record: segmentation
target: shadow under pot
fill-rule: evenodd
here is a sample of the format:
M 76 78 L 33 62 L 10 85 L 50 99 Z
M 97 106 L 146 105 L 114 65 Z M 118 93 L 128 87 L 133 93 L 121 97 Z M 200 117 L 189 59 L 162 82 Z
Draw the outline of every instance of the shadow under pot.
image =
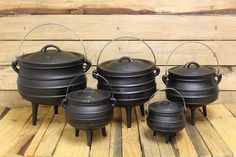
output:
M 65 97 L 66 90 L 71 80 L 77 75 L 86 71 L 90 68 L 91 64 L 89 60 L 85 59 L 84 55 L 80 54 L 80 53 L 64 51 L 55 45 L 45 45 L 40 51 L 34 53 L 30 53 L 19 56 L 16 60 L 12 62 L 12 67 L 18 75 L 17 84 L 20 95 L 25 99 L 32 102 L 32 124 L 36 126 L 38 106 L 39 104 L 46 105 L 54 105 L 55 113 L 59 112 L 58 111 L 58 106 Z M 72 88 L 70 90 L 72 91 L 86 88 L 87 80 L 86 75 L 82 75 L 79 79 L 72 84 Z
M 104 49 L 109 43 L 102 49 L 98 58 L 97 65 L 97 69 L 93 73 L 101 75 L 107 79 L 112 88 L 112 92 L 116 100 L 116 104 L 115 107 L 123 107 L 126 109 L 127 121 L 127 128 L 131 127 L 131 111 L 134 106 L 140 106 L 141 112 L 144 116 L 144 108 L 143 104 L 148 101 L 151 96 L 156 90 L 156 84 L 155 77 L 159 74 L 160 70 L 156 65 L 156 58 L 151 48 L 149 47 L 150 51 L 151 51 L 154 58 L 154 62 L 143 59 L 132 58 L 127 56 L 122 57 L 118 59 L 109 60 L 99 63 L 100 56 Z M 98 86 L 97 84 L 98 89 L 109 90 L 109 85 L 104 80 L 93 75 L 98 81 Z M 112 41 L 121 39 L 122 37 L 112 40 Z
M 153 135 L 155 136 L 157 132 L 161 134 L 160 135 L 165 137 L 166 143 L 167 143 L 179 132 L 183 129 L 184 129 L 186 120 L 185 115 L 185 109 L 183 104 L 179 102 L 163 101 L 156 101 L 158 102 L 154 102 L 149 105 L 148 104 L 147 119 L 147 124 L 153 131 Z M 177 91 L 172 89 L 171 91 L 175 92 L 177 94 L 180 94 L 176 92 Z M 168 89 L 164 89 L 169 91 L 170 89 L 166 88 Z
M 195 109 L 198 107 L 203 107 L 203 111 L 205 116 L 207 115 L 206 105 L 214 101 L 218 98 L 219 90 L 218 85 L 220 82 L 222 78 L 222 74 L 219 73 L 219 63 L 217 72 L 214 68 L 208 66 L 204 66 L 200 65 L 196 62 L 189 62 L 184 65 L 175 67 L 168 69 L 168 75 L 167 72 L 167 68 L 166 70 L 166 74 L 162 76 L 163 81 L 166 85 L 167 88 L 173 88 L 179 91 L 183 96 L 185 100 L 186 104 L 186 106 L 190 108 L 191 110 L 191 121 L 192 125 L 195 125 Z M 180 100 L 180 96 L 172 91 L 166 91 L 166 95 L 168 99 L 172 101 L 176 101 Z M 218 58 L 217 61 L 218 63 Z
M 75 128 L 75 136 L 79 136 L 79 130 L 85 130 L 87 135 L 87 146 L 91 146 L 92 143 L 93 133 L 94 130 L 101 129 L 102 131 L 103 136 L 106 136 L 106 132 L 105 127 L 112 119 L 113 116 L 114 100 L 111 96 L 111 93 L 107 91 L 88 88 L 85 88 L 87 89 L 74 91 L 69 93 L 66 98 L 62 101 L 62 103 L 65 109 L 65 114 L 67 122 Z

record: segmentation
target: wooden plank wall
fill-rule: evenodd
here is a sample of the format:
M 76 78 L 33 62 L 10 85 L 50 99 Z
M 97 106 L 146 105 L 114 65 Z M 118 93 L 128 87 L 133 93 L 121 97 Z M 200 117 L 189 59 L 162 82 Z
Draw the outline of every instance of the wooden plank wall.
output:
M 164 87 L 160 77 L 164 72 L 166 61 L 171 51 L 180 44 L 186 41 L 200 41 L 206 43 L 216 52 L 221 64 L 220 70 L 224 76 L 220 85 L 220 97 L 216 103 L 236 103 L 236 55 L 235 51 L 236 47 L 236 5 L 235 0 L 214 0 L 216 1 L 178 0 L 174 1 L 168 0 L 148 0 L 144 1 L 138 0 L 113 0 L 107 1 L 95 0 L 60 0 L 55 2 L 51 0 L 41 1 L 30 0 L 24 1 L 16 0 L 1 0 L 0 5 L 0 106 L 15 106 L 29 104 L 21 98 L 17 92 L 16 80 L 17 76 L 10 66 L 11 62 L 15 57 L 17 52 L 17 48 L 23 35 L 31 28 L 36 25 L 49 22 L 58 23 L 68 26 L 75 30 L 84 41 L 88 58 L 92 61 L 93 65 L 90 72 L 96 68 L 96 63 L 99 52 L 106 43 L 113 38 L 120 36 L 134 36 L 144 40 L 153 48 L 157 59 L 157 63 L 161 69 L 161 75 L 158 76 L 157 81 L 160 88 Z M 50 26 L 41 28 L 32 33 L 26 40 L 22 48 L 21 53 L 26 53 L 38 51 L 43 46 L 48 43 L 53 43 L 65 50 L 69 50 L 82 52 L 81 45 L 72 33 L 64 29 Z M 139 42 L 125 39 L 124 41 L 120 41 L 112 44 L 105 50 L 102 56 L 101 61 L 126 55 L 153 60 L 147 48 Z M 215 66 L 216 62 L 212 54 L 205 48 L 192 43 L 191 45 L 183 47 L 173 56 L 170 64 L 171 66 L 183 64 L 191 60 L 195 60 L 199 62 L 203 65 L 210 65 Z M 89 86 L 96 87 L 96 81 L 89 76 Z

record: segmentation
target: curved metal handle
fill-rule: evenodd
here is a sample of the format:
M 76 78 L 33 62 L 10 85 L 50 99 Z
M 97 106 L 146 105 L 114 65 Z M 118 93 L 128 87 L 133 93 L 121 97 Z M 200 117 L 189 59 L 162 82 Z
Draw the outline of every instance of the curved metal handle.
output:
M 47 44 L 49 45 L 45 45 L 41 50 L 42 52 L 46 53 L 48 48 L 54 48 L 59 52 L 61 52 L 61 49 L 57 46 L 53 44 Z
M 72 83 L 79 77 L 83 75 L 85 75 L 85 73 L 81 73 L 79 74 L 71 80 L 67 88 L 65 97 L 62 101 L 63 105 L 66 105 L 68 97 L 69 88 L 70 88 Z M 107 82 L 111 90 L 111 94 L 112 98 L 111 100 L 115 102 L 116 98 L 115 100 L 114 95 L 112 92 L 112 88 L 107 79 L 106 79 L 102 76 L 98 74 L 94 73 L 92 73 L 93 75 L 94 77 L 94 75 L 100 77 Z
M 150 52 L 151 52 L 154 59 L 154 63 L 156 66 L 156 57 L 153 50 L 152 49 L 147 43 L 140 39 L 135 37 L 127 36 L 123 36 L 121 37 L 120 37 L 113 39 L 110 41 L 103 47 L 98 56 L 97 62 L 97 66 L 98 66 L 100 59 L 100 57 L 106 47 L 110 44 L 115 41 L 120 41 L 120 39 L 128 39 L 126 38 L 134 39 L 141 42 L 149 48 Z
M 116 99 L 114 97 L 114 95 L 112 91 L 113 91 L 112 88 L 112 87 L 107 79 L 101 75 L 96 72 L 96 71 L 95 69 L 92 73 L 93 77 L 96 79 L 98 79 L 98 77 L 102 78 L 108 85 L 110 89 L 113 102 L 114 101 L 115 103 Z
M 217 73 L 220 74 L 220 67 L 218 58 L 216 54 L 209 46 L 204 43 L 197 41 L 189 41 L 191 42 L 186 42 L 181 44 L 174 49 L 170 54 L 167 60 L 167 62 L 165 68 L 165 75 L 167 75 L 167 71 L 169 63 L 170 58 L 172 55 L 178 48 L 187 44 L 196 43 L 194 44 L 199 44 L 204 46 L 210 50 L 215 58 L 217 63 L 217 70 L 218 68 Z
M 86 59 L 84 62 L 86 65 L 84 69 L 84 72 L 87 72 L 91 66 L 92 64 L 90 60 Z
M 154 96 L 155 96 L 157 92 L 161 91 L 172 90 L 176 92 L 178 94 L 179 94 L 183 102 L 185 111 L 186 113 L 187 108 L 186 107 L 186 103 L 183 96 L 182 95 L 179 91 L 173 88 L 166 88 L 164 89 L 160 89 L 155 92 L 149 99 L 147 102 L 148 105 L 150 101 Z
M 87 60 L 87 56 L 85 47 L 83 43 L 83 41 L 75 31 L 68 27 L 64 25 L 55 23 L 46 23 L 42 24 L 35 26 L 28 31 L 21 40 L 20 44 L 19 45 L 16 57 L 17 59 L 19 56 L 22 45 L 26 38 L 31 32 L 40 27 L 45 26 L 52 25 L 62 27 L 66 29 L 71 31 L 80 41 L 81 45 L 82 45 L 85 56 L 85 60 Z

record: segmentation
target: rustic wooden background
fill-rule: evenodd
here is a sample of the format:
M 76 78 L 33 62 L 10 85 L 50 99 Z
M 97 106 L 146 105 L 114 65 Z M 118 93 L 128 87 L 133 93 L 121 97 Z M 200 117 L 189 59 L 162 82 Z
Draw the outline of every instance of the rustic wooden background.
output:
M 236 8 L 236 4 L 235 0 L 207 0 L 203 1 L 193 0 L 148 0 L 144 1 L 138 0 L 112 0 L 108 1 L 94 0 L 60 0 L 56 1 L 50 0 L 41 1 L 31 0 L 24 1 L 18 0 L 0 0 L 0 105 L 7 106 L 16 106 L 30 104 L 21 98 L 17 92 L 16 81 L 17 76 L 10 66 L 11 62 L 15 57 L 17 52 L 17 48 L 22 37 L 29 29 L 36 25 L 50 22 L 59 23 L 70 27 L 78 33 L 84 41 L 88 57 L 92 61 L 93 65 L 90 72 L 95 68 L 97 57 L 99 52 L 106 43 L 113 38 L 125 35 L 134 36 L 145 40 L 153 49 L 157 57 L 157 63 L 161 69 L 161 73 L 158 77 L 158 86 L 163 89 L 164 85 L 161 80 L 161 76 L 164 72 L 164 68 L 168 56 L 173 49 L 181 43 L 187 41 L 201 41 L 207 44 L 217 53 L 221 65 L 220 70 L 223 74 L 223 78 L 220 84 L 220 96 L 216 103 L 236 103 Z M 61 28 L 53 27 L 49 26 L 38 29 L 29 36 L 23 45 L 21 52 L 27 53 L 37 51 L 43 46 L 48 43 L 53 43 L 58 45 L 61 49 L 82 52 L 81 46 L 78 41 L 72 33 Z M 113 58 L 117 58 L 124 55 L 152 59 L 150 53 L 147 48 L 137 41 L 127 40 L 112 44 L 104 51 L 101 60 Z M 191 60 L 195 60 L 204 65 L 210 65 L 215 66 L 216 62 L 209 50 L 195 44 L 183 47 L 171 58 L 170 66 L 179 65 Z M 88 73 L 89 82 L 89 86 L 95 87 L 96 82 Z

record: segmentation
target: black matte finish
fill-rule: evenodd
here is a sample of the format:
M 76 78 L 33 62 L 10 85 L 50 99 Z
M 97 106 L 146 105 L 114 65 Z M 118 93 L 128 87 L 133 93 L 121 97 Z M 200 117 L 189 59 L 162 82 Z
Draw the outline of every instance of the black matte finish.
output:
M 62 99 L 65 98 L 66 90 L 71 80 L 80 73 L 87 71 L 91 65 L 91 61 L 85 60 L 84 55 L 74 52 L 70 52 L 59 50 L 61 49 L 54 45 L 47 45 L 38 52 L 25 54 L 20 56 L 16 60 L 12 62 L 12 67 L 18 74 L 17 84 L 19 92 L 24 99 L 30 101 L 34 104 L 53 105 L 55 106 L 55 113 L 57 113 L 57 109 L 56 106 L 60 104 Z M 83 75 L 75 82 L 71 86 L 70 90 L 72 91 L 86 88 L 87 79 L 85 75 Z M 35 110 L 33 113 L 33 120 L 38 118 Z M 36 124 L 35 120 L 34 120 L 33 124 Z M 19 64 L 19 70 L 17 65 Z M 84 64 L 86 66 L 84 69 Z
M 182 66 L 178 66 L 173 68 L 168 69 L 169 74 L 162 77 L 163 81 L 166 85 L 167 88 L 173 88 L 179 91 L 183 96 L 185 100 L 186 104 L 186 106 L 191 108 L 191 122 L 193 126 L 195 123 L 195 108 L 203 106 L 204 114 L 206 117 L 206 109 L 204 106 L 214 101 L 218 98 L 219 91 L 218 86 L 222 78 L 222 75 L 217 73 L 215 69 L 207 66 L 202 66 L 195 62 L 188 62 L 188 63 Z M 181 97 L 176 93 L 172 91 L 168 90 L 166 92 L 166 96 L 168 100 L 175 101 L 181 101 Z
M 113 95 L 116 99 L 116 107 L 125 107 L 127 114 L 127 126 L 131 128 L 131 111 L 133 106 L 138 106 L 142 105 L 149 100 L 152 94 L 156 92 L 156 84 L 155 77 L 159 74 L 160 70 L 153 62 L 146 60 L 127 57 L 121 57 L 120 59 L 116 59 L 107 61 L 99 64 L 97 68 L 94 72 L 95 74 L 99 74 L 107 79 L 110 85 L 110 87 L 103 79 L 99 78 L 94 75 L 93 74 L 94 78 L 98 79 L 98 86 L 97 84 L 98 89 L 109 90 L 111 85 Z M 141 108 L 142 115 L 143 114 L 142 107 Z
M 113 106 L 114 101 L 111 97 L 111 93 L 107 91 L 88 88 L 87 88 L 83 90 L 74 91 L 68 94 L 67 99 L 63 99 L 62 103 L 65 108 L 65 114 L 67 122 L 71 125 L 78 130 L 86 130 L 87 134 L 87 144 L 90 146 L 92 142 L 92 138 L 93 130 L 101 129 L 102 131 L 103 136 L 106 136 L 106 132 L 105 127 L 112 119 L 113 115 Z M 75 133 L 76 137 L 78 135 L 77 130 Z
M 180 131 L 185 127 L 185 121 L 184 109 L 183 105 L 174 102 L 166 101 L 162 101 L 160 102 L 155 102 L 149 105 L 148 109 L 147 124 L 154 132 L 153 132 L 154 136 L 156 134 L 155 132 L 158 132 L 165 136 L 166 140 L 166 142 L 169 142 L 174 135 Z

